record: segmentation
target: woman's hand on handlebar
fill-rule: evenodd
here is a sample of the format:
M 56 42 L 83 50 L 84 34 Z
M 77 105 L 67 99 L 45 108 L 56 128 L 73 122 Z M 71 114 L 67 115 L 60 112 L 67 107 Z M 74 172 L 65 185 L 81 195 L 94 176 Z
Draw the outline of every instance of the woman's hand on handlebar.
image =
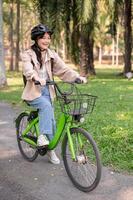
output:
M 86 83 L 87 83 L 87 81 L 86 77 L 78 76 L 80 77 L 76 78 L 75 83 L 79 84 Z
M 35 85 L 40 85 L 42 86 L 46 85 L 46 80 L 44 79 L 39 78 L 37 77 L 38 78 L 34 77 L 33 76 L 32 81 L 33 81 Z
M 39 81 L 41 86 L 47 85 L 46 84 L 46 80 L 45 79 L 41 79 L 40 77 Z

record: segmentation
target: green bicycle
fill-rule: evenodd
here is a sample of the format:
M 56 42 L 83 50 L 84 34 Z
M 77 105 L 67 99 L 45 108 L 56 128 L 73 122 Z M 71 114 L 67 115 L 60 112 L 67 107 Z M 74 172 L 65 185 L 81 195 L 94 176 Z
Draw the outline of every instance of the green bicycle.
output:
M 99 152 L 98 148 L 94 140 L 91 135 L 87 131 L 80 127 L 83 120 L 83 116 L 88 113 L 92 113 L 95 103 L 97 97 L 95 96 L 80 93 L 77 87 L 74 83 L 69 83 L 71 90 L 68 92 L 62 92 L 58 85 L 53 81 L 48 81 L 47 84 L 50 85 L 54 85 L 55 90 L 58 101 L 61 108 L 62 113 L 60 117 L 59 121 L 57 125 L 57 129 L 53 139 L 49 143 L 48 147 L 43 148 L 37 147 L 37 139 L 39 135 L 38 118 L 38 110 L 29 112 L 23 112 L 18 116 L 16 120 L 16 124 L 17 140 L 19 149 L 23 157 L 27 160 L 31 162 L 35 160 L 39 154 L 43 157 L 47 152 L 47 150 L 51 150 L 55 148 L 58 144 L 61 139 L 62 143 L 62 156 L 64 163 L 65 168 L 68 175 L 74 185 L 80 190 L 85 192 L 89 192 L 95 189 L 100 181 L 101 175 L 101 164 Z

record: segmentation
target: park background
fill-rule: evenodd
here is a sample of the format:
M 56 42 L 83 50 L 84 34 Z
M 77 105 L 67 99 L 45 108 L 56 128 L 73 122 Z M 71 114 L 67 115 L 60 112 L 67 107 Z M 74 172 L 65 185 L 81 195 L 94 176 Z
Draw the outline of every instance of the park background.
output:
M 0 101 L 5 101 L 10 103 L 14 106 L 26 107 L 21 100 L 21 94 L 23 89 L 22 74 L 22 64 L 20 58 L 20 52 L 29 47 L 33 43 L 30 39 L 30 32 L 32 27 L 40 22 L 49 25 L 54 31 L 51 48 L 55 49 L 67 64 L 74 69 L 79 71 L 81 75 L 88 77 L 88 84 L 79 86 L 84 92 L 98 96 L 96 106 L 92 115 L 88 116 L 84 124 L 87 130 L 91 132 L 99 147 L 102 159 L 102 163 L 106 166 L 110 167 L 117 171 L 132 173 L 133 169 L 133 108 L 132 104 L 133 100 L 132 64 L 133 60 L 132 48 L 133 10 L 133 4 L 132 0 L 47 0 L 36 0 L 32 1 L 20 0 L 0 0 Z

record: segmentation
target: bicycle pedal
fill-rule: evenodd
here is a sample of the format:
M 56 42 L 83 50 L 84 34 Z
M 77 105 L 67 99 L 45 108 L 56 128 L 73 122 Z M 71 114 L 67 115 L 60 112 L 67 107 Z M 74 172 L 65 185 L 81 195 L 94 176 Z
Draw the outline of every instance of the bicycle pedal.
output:
M 47 150 L 46 146 L 41 146 L 43 147 L 37 147 L 38 151 L 38 153 L 42 156 L 44 156 L 47 152 Z
M 43 145 L 45 146 L 37 146 L 38 151 L 39 150 L 48 149 L 48 145 Z

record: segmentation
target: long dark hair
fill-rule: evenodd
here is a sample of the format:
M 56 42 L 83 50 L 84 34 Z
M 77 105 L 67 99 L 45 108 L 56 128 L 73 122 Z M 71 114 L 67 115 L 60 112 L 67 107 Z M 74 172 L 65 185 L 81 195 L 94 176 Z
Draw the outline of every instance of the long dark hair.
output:
M 40 64 L 40 68 L 42 68 L 42 57 L 40 47 L 39 49 L 38 45 L 36 41 L 31 47 L 32 50 L 36 53 L 37 59 Z

